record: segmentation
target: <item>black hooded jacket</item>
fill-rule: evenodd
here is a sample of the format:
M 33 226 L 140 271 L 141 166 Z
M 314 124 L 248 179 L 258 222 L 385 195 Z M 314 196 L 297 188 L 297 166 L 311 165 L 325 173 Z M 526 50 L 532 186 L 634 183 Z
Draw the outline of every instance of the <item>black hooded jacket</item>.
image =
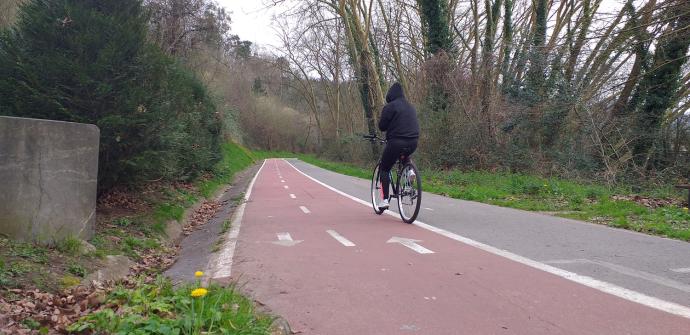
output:
M 395 138 L 404 138 L 415 139 L 419 137 L 420 130 L 415 108 L 405 99 L 402 87 L 399 83 L 394 83 L 389 90 L 386 96 L 386 104 L 383 108 L 378 125 L 379 129 L 386 132 L 386 139 L 389 140 Z

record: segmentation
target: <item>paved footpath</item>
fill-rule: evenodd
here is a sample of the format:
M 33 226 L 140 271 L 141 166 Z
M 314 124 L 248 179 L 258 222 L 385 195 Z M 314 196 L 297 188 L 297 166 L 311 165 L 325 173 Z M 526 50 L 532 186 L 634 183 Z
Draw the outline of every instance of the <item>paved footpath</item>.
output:
M 229 277 L 240 282 L 256 299 L 287 320 L 294 331 L 304 334 L 333 335 L 346 334 L 690 334 L 690 310 L 683 304 L 666 301 L 587 276 L 583 276 L 465 238 L 450 231 L 427 224 L 409 225 L 394 216 L 374 214 L 371 208 L 308 177 L 285 160 L 271 159 L 264 163 L 248 193 L 248 202 L 239 209 L 225 247 L 213 265 L 215 278 Z M 434 203 L 425 199 L 423 205 Z

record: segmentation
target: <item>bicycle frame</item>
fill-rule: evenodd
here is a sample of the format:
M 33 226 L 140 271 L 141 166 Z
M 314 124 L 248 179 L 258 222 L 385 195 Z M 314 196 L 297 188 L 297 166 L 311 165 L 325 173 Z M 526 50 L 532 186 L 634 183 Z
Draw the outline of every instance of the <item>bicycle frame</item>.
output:
M 395 163 L 388 172 L 390 182 L 388 186 L 390 189 L 388 201 L 392 198 L 396 198 L 399 212 L 402 220 L 407 223 L 413 223 L 419 212 L 422 194 L 420 175 L 416 173 L 416 182 L 409 178 L 415 175 L 413 174 L 403 176 L 404 171 L 409 167 L 413 172 L 418 170 L 409 156 L 399 155 Z M 380 178 L 381 174 L 380 168 L 381 162 L 380 158 L 373 173 L 371 184 L 371 203 L 375 213 L 381 215 L 388 207 L 384 208 L 378 207 L 378 202 L 382 197 L 385 192 Z M 364 135 L 363 137 L 373 143 L 385 144 L 387 141 L 375 135 Z M 410 205 L 413 206 L 412 212 L 408 212 L 408 208 L 403 208 Z M 406 203 L 408 198 L 411 203 Z

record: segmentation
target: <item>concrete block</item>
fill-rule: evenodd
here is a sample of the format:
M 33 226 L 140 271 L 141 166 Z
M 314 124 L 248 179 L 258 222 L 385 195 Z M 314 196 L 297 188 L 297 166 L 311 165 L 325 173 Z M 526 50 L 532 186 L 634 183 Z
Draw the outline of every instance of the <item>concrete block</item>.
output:
M 0 116 L 0 233 L 15 239 L 50 244 L 69 236 L 87 239 L 93 235 L 95 220 L 99 142 L 100 131 L 95 125 Z

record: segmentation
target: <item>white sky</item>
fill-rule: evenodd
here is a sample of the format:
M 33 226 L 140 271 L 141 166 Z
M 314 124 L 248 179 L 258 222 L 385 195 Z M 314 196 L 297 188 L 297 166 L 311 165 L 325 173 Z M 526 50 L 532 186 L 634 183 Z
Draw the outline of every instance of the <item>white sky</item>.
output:
M 276 8 L 271 5 L 274 2 L 270 0 L 217 0 L 217 2 L 231 12 L 230 16 L 232 21 L 231 28 L 231 33 L 237 35 L 243 40 L 247 40 L 266 48 L 276 47 L 281 44 L 272 21 L 272 16 L 281 13 L 280 8 Z

